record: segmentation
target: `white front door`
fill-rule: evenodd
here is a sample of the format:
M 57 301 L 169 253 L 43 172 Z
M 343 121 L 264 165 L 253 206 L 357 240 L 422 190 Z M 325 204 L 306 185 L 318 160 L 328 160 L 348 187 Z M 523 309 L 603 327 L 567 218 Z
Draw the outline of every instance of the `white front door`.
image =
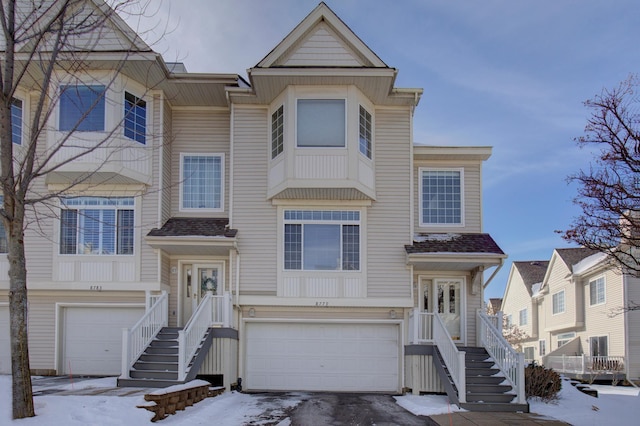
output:
M 453 341 L 464 342 L 464 313 L 466 308 L 464 294 L 464 279 L 432 279 L 420 278 L 421 290 L 420 309 L 426 312 L 433 312 L 438 313 Z
M 216 265 L 202 264 L 188 264 L 183 266 L 182 306 L 182 318 L 181 325 L 184 326 L 189 320 L 200 302 L 208 291 L 215 295 L 222 294 L 219 272 L 220 268 Z

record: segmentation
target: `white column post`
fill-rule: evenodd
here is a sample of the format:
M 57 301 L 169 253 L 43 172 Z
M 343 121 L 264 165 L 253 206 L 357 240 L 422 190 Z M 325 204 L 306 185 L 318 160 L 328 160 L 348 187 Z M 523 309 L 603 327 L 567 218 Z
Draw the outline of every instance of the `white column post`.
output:
M 122 328 L 122 344 L 121 367 L 121 374 L 120 378 L 126 379 L 130 378 L 129 375 L 129 365 L 130 337 L 130 333 L 128 328 Z
M 183 381 L 186 376 L 186 365 L 185 361 L 186 355 L 185 350 L 186 352 L 186 346 L 184 330 L 180 330 L 178 333 L 178 344 L 179 348 L 178 357 L 178 381 Z
M 518 403 L 522 404 L 526 404 L 525 383 L 525 362 L 524 353 L 517 353 L 518 358 L 517 367 L 517 388 L 518 386 L 517 393 L 518 393 L 517 397 Z
M 465 373 L 466 365 L 466 352 L 458 352 L 459 375 L 458 380 L 458 399 L 460 403 L 466 403 L 466 371 Z

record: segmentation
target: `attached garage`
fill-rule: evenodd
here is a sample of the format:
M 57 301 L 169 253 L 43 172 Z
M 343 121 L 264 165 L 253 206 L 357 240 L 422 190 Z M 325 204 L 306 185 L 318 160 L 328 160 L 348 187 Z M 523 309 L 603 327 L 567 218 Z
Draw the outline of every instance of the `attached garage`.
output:
M 86 375 L 119 375 L 121 371 L 122 339 L 122 328 L 129 328 L 137 322 L 144 313 L 144 308 L 140 306 L 63 306 L 60 311 L 58 373 L 63 374 Z
M 247 322 L 246 327 L 246 376 L 243 385 L 248 390 L 279 390 L 365 392 L 399 392 L 401 385 L 399 378 L 401 349 L 399 323 L 295 323 L 273 322 Z
M 9 315 L 9 307 L 6 305 L 0 305 L 0 374 L 11 374 L 10 342 Z

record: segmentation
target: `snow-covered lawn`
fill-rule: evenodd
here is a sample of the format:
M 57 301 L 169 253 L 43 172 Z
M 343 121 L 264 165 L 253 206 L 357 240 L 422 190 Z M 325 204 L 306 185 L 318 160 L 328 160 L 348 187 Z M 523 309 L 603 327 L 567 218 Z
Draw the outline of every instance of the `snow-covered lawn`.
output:
M 11 378 L 5 375 L 0 377 L 0 425 L 94 426 L 137 425 L 149 424 L 153 414 L 136 406 L 144 403 L 143 396 L 83 395 L 44 395 L 35 397 L 36 417 L 17 421 L 11 421 Z M 291 422 L 285 411 L 301 403 L 303 395 L 289 394 L 280 397 L 276 396 L 252 395 L 231 392 L 207 399 L 162 421 L 162 425 L 210 425 L 214 418 L 216 425 L 225 426 L 273 424 L 277 421 L 279 426 L 289 426 Z M 565 380 L 557 403 L 546 404 L 538 401 L 531 402 L 531 411 L 539 414 L 556 418 L 575 425 L 637 424 L 640 417 L 640 398 L 638 389 L 625 387 L 592 386 L 599 390 L 600 398 L 589 397 L 577 390 Z M 444 396 L 419 396 L 407 395 L 396 398 L 398 404 L 417 415 L 434 415 L 457 411 L 457 407 L 450 405 Z M 82 381 L 62 386 L 55 385 L 56 390 L 62 388 L 71 390 L 111 388 L 115 387 L 115 377 Z M 37 387 L 36 390 L 46 390 L 46 387 Z

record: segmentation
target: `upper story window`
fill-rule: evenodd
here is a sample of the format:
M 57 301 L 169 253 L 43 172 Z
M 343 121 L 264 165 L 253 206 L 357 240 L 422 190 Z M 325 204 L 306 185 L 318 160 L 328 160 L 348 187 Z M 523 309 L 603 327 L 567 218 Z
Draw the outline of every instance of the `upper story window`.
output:
M 372 116 L 364 107 L 360 106 L 359 109 L 359 144 L 360 152 L 368 158 L 371 159 L 372 157 Z
M 519 325 L 522 326 L 527 325 L 528 321 L 528 312 L 526 308 L 519 311 Z
M 87 255 L 132 255 L 134 251 L 134 197 L 76 197 L 62 199 L 60 227 L 60 254 Z
M 279 154 L 283 152 L 284 146 L 284 106 L 280 106 L 272 115 L 271 126 L 272 143 L 271 148 L 271 159 L 276 158 Z
M 596 305 L 600 304 L 605 303 L 605 281 L 604 277 L 600 277 L 596 279 L 589 282 L 590 306 Z
M 420 212 L 421 226 L 440 225 L 446 225 L 459 226 L 463 225 L 463 173 L 462 169 L 426 169 L 420 169 Z
M 223 156 L 220 154 L 181 154 L 181 210 L 222 210 L 223 194 Z
M 360 270 L 360 211 L 354 211 L 284 210 L 284 270 L 331 270 L 354 271 Z
M 137 97 L 129 92 L 125 92 L 124 103 L 124 134 L 125 136 L 142 144 L 146 144 L 146 113 L 147 109 L 146 102 L 142 99 Z
M 105 85 L 65 85 L 61 86 L 60 93 L 59 131 L 104 131 L 105 127 Z
M 344 99 L 297 99 L 297 147 L 346 147 L 346 108 Z
M 553 314 L 557 314 L 564 313 L 565 311 L 565 294 L 564 290 L 562 290 L 552 295 L 552 310 Z
M 23 104 L 22 100 L 13 97 L 11 105 L 12 134 L 12 142 L 17 145 L 21 145 L 22 143 L 23 114 Z

